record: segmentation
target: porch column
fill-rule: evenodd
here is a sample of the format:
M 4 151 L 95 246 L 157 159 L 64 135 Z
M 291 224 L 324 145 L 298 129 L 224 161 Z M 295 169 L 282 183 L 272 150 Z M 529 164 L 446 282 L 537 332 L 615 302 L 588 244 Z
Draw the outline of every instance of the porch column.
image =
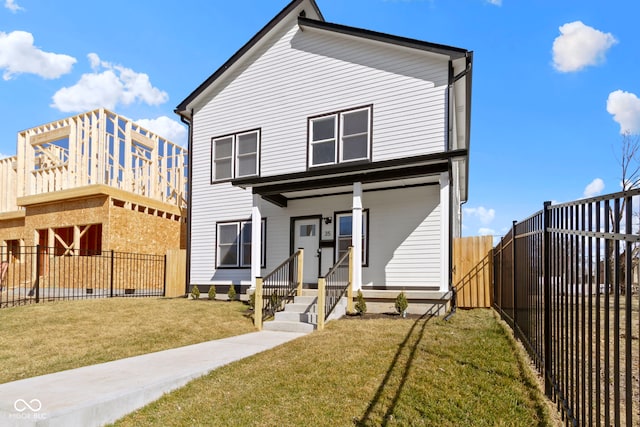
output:
M 260 196 L 256 194 L 253 194 L 253 202 L 251 219 L 252 223 L 251 232 L 252 232 L 251 239 L 251 289 L 255 291 L 256 285 L 256 277 L 261 277 L 261 248 L 262 244 L 261 240 L 262 234 L 261 226 L 262 226 L 260 207 Z
M 439 184 L 440 182 L 440 203 L 441 245 L 440 280 L 440 292 L 449 292 L 450 266 L 450 239 L 449 239 L 451 215 L 450 210 L 450 205 L 449 176 L 447 172 L 444 172 L 440 174 Z
M 353 269 L 353 290 L 356 291 L 362 288 L 362 203 L 361 199 L 362 195 L 362 187 L 360 182 L 355 182 L 353 185 L 353 196 L 352 219 L 352 235 L 353 257 L 354 262 Z

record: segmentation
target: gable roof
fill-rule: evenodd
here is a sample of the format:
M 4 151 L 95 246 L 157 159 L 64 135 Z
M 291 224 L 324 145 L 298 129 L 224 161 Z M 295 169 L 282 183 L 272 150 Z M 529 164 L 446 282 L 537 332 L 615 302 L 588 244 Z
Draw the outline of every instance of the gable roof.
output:
M 231 68 L 235 65 L 268 35 L 279 24 L 294 12 L 300 10 L 297 20 L 298 26 L 340 34 L 422 51 L 447 57 L 453 63 L 456 74 L 460 69 L 465 69 L 469 66 L 472 59 L 472 52 L 465 49 L 413 39 L 337 24 L 325 22 L 322 14 L 314 0 L 293 0 L 230 58 L 178 105 L 174 111 L 182 117 L 189 119 L 191 115 L 190 110 L 198 99 L 202 95 Z M 312 10 L 301 8 L 306 3 Z M 319 19 L 311 19 L 307 15 L 314 15 Z
M 188 110 L 190 104 L 194 101 L 213 83 L 235 64 L 256 45 L 274 28 L 300 6 L 304 3 L 308 3 L 320 20 L 324 20 L 322 14 L 314 0 L 292 0 L 285 8 L 272 19 L 256 34 L 219 68 L 178 105 L 174 111 L 182 117 L 189 117 L 191 113 Z M 302 10 L 302 14 L 306 15 L 306 11 Z

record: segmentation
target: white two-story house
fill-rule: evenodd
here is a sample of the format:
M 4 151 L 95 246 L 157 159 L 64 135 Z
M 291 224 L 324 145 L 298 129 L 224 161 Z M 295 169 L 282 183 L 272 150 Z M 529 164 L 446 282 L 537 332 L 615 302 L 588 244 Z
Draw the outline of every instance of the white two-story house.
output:
M 444 295 L 450 288 L 452 239 L 460 234 L 460 205 L 467 200 L 472 67 L 472 51 L 325 22 L 315 0 L 294 0 L 194 91 L 175 110 L 190 127 L 190 166 L 188 282 L 206 291 L 208 285 L 216 285 L 220 294 L 232 285 L 242 293 L 255 284 L 255 278 L 269 272 L 299 248 L 304 248 L 304 282 L 313 286 L 351 244 L 355 259 L 354 288 L 370 294 L 419 290 Z

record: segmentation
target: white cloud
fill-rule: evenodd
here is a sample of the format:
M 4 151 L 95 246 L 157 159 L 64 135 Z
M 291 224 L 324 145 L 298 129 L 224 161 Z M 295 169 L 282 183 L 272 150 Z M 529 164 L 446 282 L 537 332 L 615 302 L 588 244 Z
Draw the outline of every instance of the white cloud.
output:
M 161 116 L 155 119 L 141 119 L 134 121 L 144 128 L 149 130 L 160 136 L 161 136 L 179 145 L 185 146 L 187 141 L 187 129 L 181 123 L 166 116 Z
M 59 77 L 64 74 L 69 73 L 76 62 L 76 59 L 68 55 L 45 52 L 34 46 L 34 38 L 31 33 L 23 31 L 14 31 L 10 33 L 0 32 L 0 69 L 4 69 L 3 80 L 9 80 L 15 75 L 23 73 L 35 74 L 47 79 L 54 79 Z
M 486 0 L 486 2 L 493 5 L 500 6 L 502 5 L 502 0 Z
M 604 182 L 601 178 L 596 178 L 584 188 L 584 196 L 587 197 L 593 197 L 601 194 L 605 186 Z
M 604 62 L 607 50 L 618 42 L 611 33 L 604 33 L 586 25 L 579 21 L 563 24 L 559 28 L 561 35 L 556 38 L 553 43 L 553 58 L 554 66 L 558 71 L 565 72 L 571 72 L 578 71 L 590 65 L 596 65 Z
M 54 94 L 51 106 L 63 112 L 80 112 L 101 107 L 113 109 L 118 105 L 129 105 L 137 101 L 152 105 L 158 105 L 168 101 L 168 94 L 151 85 L 148 74 L 138 73 L 131 69 L 100 60 L 97 54 L 91 52 L 88 57 L 93 72 L 82 75 L 79 81 L 74 86 L 61 88 Z
M 620 125 L 620 133 L 622 134 L 629 133 L 636 134 L 640 133 L 640 100 L 635 94 L 621 90 L 617 90 L 610 93 L 607 100 L 607 111 L 612 115 L 614 120 Z
M 478 234 L 481 236 L 489 235 L 493 236 L 496 235 L 496 231 L 494 229 L 482 227 L 480 229 L 479 227 Z
M 15 0 L 5 0 L 5 2 L 4 7 L 14 13 L 16 13 L 19 11 L 24 11 L 25 9 L 17 4 Z
M 463 213 L 470 216 L 474 216 L 478 218 L 482 224 L 486 225 L 492 222 L 495 216 L 495 209 L 487 209 L 481 206 L 477 208 L 463 208 Z

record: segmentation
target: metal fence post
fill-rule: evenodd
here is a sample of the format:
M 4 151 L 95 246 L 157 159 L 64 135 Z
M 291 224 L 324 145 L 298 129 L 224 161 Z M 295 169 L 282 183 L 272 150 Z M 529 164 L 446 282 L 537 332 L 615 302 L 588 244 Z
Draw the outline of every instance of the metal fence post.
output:
M 354 312 L 353 303 L 353 248 L 351 245 L 349 248 L 349 253 L 348 280 L 349 284 L 347 290 L 347 313 L 351 314 Z
M 114 252 L 112 249 L 110 252 L 110 297 L 114 297 Z
M 36 259 L 35 280 L 34 286 L 35 288 L 35 300 L 38 304 L 40 301 L 39 278 L 41 269 L 40 268 L 40 245 L 36 245 Z
M 163 280 L 163 292 L 162 297 L 166 296 L 167 278 L 167 254 L 165 253 L 164 257 L 164 261 Z
M 516 229 L 517 221 L 514 220 L 512 223 L 512 279 L 513 309 L 513 322 L 515 330 L 519 329 L 518 325 L 517 300 L 517 277 L 516 238 Z
M 543 207 L 543 265 L 544 307 L 543 311 L 544 319 L 543 331 L 544 337 L 544 372 L 545 394 L 552 399 L 553 389 L 551 378 L 552 354 L 551 325 L 551 298 L 550 263 L 551 254 L 550 247 L 550 238 L 549 234 L 550 222 L 549 208 L 552 202 L 545 201 Z

